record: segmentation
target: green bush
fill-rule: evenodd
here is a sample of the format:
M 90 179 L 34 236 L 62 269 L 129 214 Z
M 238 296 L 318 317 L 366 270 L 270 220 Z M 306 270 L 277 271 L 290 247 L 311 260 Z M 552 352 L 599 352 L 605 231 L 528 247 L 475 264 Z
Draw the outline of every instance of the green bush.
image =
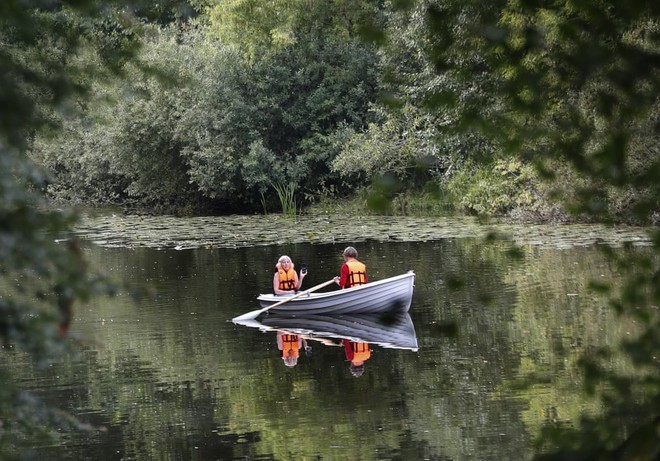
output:
M 532 166 L 527 165 L 516 159 L 500 159 L 491 164 L 485 165 L 467 165 L 452 176 L 444 185 L 443 189 L 449 194 L 449 199 L 457 210 L 479 215 L 491 215 L 498 216 L 505 215 L 515 209 L 519 208 L 534 210 L 540 206 L 541 198 L 538 192 L 539 180 Z

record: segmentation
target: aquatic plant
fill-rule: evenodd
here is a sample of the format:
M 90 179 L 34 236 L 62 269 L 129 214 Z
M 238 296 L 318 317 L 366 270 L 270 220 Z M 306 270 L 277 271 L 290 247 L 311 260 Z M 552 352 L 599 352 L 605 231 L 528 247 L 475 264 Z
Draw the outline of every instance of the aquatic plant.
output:
M 297 216 L 297 207 L 295 197 L 295 184 L 289 183 L 285 185 L 279 184 L 272 184 L 276 191 L 278 195 L 282 209 L 282 214 L 293 221 L 295 221 Z

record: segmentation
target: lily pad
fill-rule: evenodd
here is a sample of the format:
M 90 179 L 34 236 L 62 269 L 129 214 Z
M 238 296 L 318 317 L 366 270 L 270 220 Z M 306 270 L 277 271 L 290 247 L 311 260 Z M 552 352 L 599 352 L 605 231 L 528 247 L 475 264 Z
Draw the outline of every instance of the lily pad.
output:
M 518 245 L 547 246 L 562 249 L 598 244 L 617 246 L 627 243 L 643 246 L 651 246 L 650 229 L 628 226 L 610 226 L 594 224 L 548 225 L 534 225 L 502 223 L 484 223 L 471 217 L 441 218 L 331 215 L 301 216 L 294 222 L 288 217 L 272 214 L 267 216 L 253 215 L 237 215 L 217 217 L 199 217 L 185 218 L 169 216 L 108 215 L 84 218 L 75 231 L 78 236 L 104 247 L 140 247 L 188 249 L 201 248 L 230 248 L 291 243 L 356 243 L 368 240 L 385 241 L 429 241 L 450 238 L 485 238 L 492 235 L 509 240 Z

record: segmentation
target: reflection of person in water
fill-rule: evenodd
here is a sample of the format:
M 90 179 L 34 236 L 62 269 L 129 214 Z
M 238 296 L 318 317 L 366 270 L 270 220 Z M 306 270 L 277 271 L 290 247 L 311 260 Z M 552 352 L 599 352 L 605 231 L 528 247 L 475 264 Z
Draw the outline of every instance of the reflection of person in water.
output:
M 341 340 L 345 350 L 346 357 L 350 362 L 350 370 L 353 376 L 358 377 L 362 375 L 364 371 L 364 362 L 370 358 L 371 351 L 368 343 L 358 342 L 353 342 L 346 339 Z
M 299 335 L 288 333 L 289 332 L 277 331 L 277 341 L 278 349 L 283 352 L 281 356 L 284 361 L 284 364 L 289 367 L 293 367 L 297 365 L 298 358 L 301 347 L 304 347 L 307 352 L 311 351 L 311 347 L 308 346 L 306 340 Z

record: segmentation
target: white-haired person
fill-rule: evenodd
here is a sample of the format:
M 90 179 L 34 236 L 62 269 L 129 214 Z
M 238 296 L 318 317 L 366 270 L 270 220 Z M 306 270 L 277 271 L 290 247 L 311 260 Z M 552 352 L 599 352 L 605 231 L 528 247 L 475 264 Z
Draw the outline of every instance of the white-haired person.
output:
M 303 280 L 307 273 L 304 264 L 299 276 L 295 270 L 294 265 L 290 257 L 286 255 L 282 255 L 278 260 L 276 267 L 277 271 L 274 275 L 273 282 L 273 292 L 277 295 L 283 295 L 294 294 L 299 290 L 302 285 Z

